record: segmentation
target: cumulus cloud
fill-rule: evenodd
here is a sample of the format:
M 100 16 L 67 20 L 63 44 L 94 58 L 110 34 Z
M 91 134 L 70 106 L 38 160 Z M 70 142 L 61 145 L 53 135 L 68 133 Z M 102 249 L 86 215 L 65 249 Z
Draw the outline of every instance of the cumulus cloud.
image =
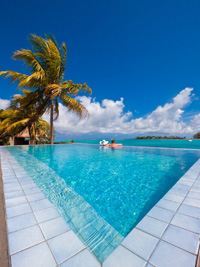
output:
M 10 103 L 10 101 L 5 99 L 1 99 L 0 97 L 0 109 L 4 109 L 8 108 L 8 107 Z
M 196 114 L 188 124 L 184 120 L 184 108 L 191 103 L 194 98 L 193 89 L 191 88 L 186 88 L 173 98 L 171 102 L 161 106 L 159 106 L 149 114 L 143 117 L 134 119 L 131 111 L 124 112 L 124 100 L 122 97 L 120 100 L 116 101 L 105 99 L 100 103 L 94 98 L 83 96 L 77 98 L 87 109 L 90 114 L 89 120 L 85 119 L 80 120 L 76 114 L 69 112 L 67 108 L 60 103 L 59 106 L 60 114 L 58 119 L 54 123 L 56 133 L 63 135 L 78 135 L 91 133 L 117 134 L 126 134 L 149 133 L 178 134 L 193 134 L 200 130 L 200 114 Z M 9 100 L 0 99 L 0 108 L 5 109 L 9 104 Z M 44 115 L 44 119 L 49 120 L 49 115 Z
M 146 133 L 157 133 L 155 132 L 173 134 L 179 133 L 185 134 L 193 132 L 192 125 L 188 125 L 181 119 L 184 112 L 184 107 L 191 103 L 193 95 L 193 88 L 186 88 L 174 97 L 171 103 L 167 103 L 163 106 L 159 106 L 147 116 L 135 119 L 132 118 L 132 112 L 124 112 L 124 107 L 123 98 L 117 101 L 105 99 L 100 103 L 90 97 L 83 96 L 78 98 L 78 99 L 88 110 L 90 114 L 90 120 L 82 119 L 81 121 L 76 115 L 67 111 L 67 108 L 60 104 L 60 114 L 59 118 L 55 123 L 56 131 L 62 134 L 70 134 L 74 133 L 78 134 L 95 133 L 116 133 L 123 134 Z M 200 114 L 199 116 L 199 123 L 200 121 Z

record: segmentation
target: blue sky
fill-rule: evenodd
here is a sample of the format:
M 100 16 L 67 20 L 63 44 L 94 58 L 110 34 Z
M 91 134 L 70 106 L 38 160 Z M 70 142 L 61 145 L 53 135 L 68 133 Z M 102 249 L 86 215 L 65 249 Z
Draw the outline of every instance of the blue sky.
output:
M 27 39 L 31 32 L 43 36 L 45 32 L 54 34 L 58 42 L 66 41 L 68 52 L 68 58 L 65 79 L 70 79 L 78 83 L 86 82 L 93 90 L 92 96 L 99 103 L 106 98 L 115 102 L 123 98 L 123 110 L 120 116 L 130 111 L 133 115 L 127 120 L 140 118 L 152 113 L 159 105 L 163 106 L 167 103 L 171 103 L 174 97 L 187 87 L 192 87 L 194 95 L 181 109 L 185 110 L 180 120 L 187 123 L 200 113 L 199 97 L 200 79 L 200 1 L 137 1 L 133 0 L 119 1 L 114 0 L 102 1 L 90 0 L 80 1 L 43 1 L 17 1 L 1 2 L 2 13 L 0 19 L 1 31 L 0 70 L 10 69 L 19 72 L 29 73 L 27 69 L 19 62 L 14 61 L 10 58 L 15 50 L 23 48 L 30 48 Z M 10 85 L 8 80 L 0 79 L 1 92 L 0 98 L 7 99 L 16 92 L 16 85 Z M 165 133 L 172 131 L 166 129 Z M 157 132 L 162 132 L 158 128 Z

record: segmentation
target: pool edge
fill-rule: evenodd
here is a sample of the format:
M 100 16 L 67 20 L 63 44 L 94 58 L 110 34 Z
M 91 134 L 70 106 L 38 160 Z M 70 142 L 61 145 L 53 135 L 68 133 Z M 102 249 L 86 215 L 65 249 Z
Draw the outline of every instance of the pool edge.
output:
M 102 264 L 98 263 L 98 266 L 104 266 L 102 267 L 113 266 L 110 264 L 115 264 L 116 260 L 119 264 L 119 258 L 122 262 L 120 266 L 123 266 L 124 262 L 128 263 L 127 260 L 131 260 L 131 264 L 135 263 L 138 266 L 145 266 L 152 263 L 155 266 L 152 262 L 151 258 L 157 248 L 160 241 L 165 242 L 162 238 L 164 234 L 170 225 L 175 225 L 171 223 L 176 214 L 180 214 L 178 211 L 185 200 L 192 189 L 195 185 L 200 187 L 200 180 L 199 176 L 200 172 L 200 158 L 193 165 L 177 182 L 166 194 L 161 200 L 165 200 L 177 203 L 179 203 L 179 206 L 176 211 L 170 211 L 173 212 L 173 215 L 169 222 L 166 222 L 166 218 L 155 218 L 155 215 L 152 215 L 152 210 L 156 207 L 160 209 L 169 210 L 158 205 L 159 201 L 143 219 L 142 222 L 147 216 L 167 224 L 167 226 L 161 237 L 159 238 L 140 229 L 140 226 L 138 226 L 141 222 L 138 224 L 136 226 L 123 241 L 115 250 Z M 138 231 L 145 233 L 142 235 L 150 236 L 154 238 L 150 240 L 152 245 L 149 251 L 151 251 L 149 256 L 141 256 L 140 251 L 135 251 L 133 250 L 135 239 L 131 240 L 130 235 L 133 235 L 133 232 L 136 228 L 138 233 Z M 188 187 L 187 193 L 182 200 L 178 197 L 176 201 L 172 200 L 169 200 L 169 196 L 166 197 L 167 194 L 176 195 L 174 196 L 180 196 L 177 188 L 177 193 L 175 194 L 177 185 L 181 185 L 179 187 L 185 188 Z M 78 256 L 83 250 L 82 250 L 76 254 L 74 254 L 68 259 L 66 261 Z M 123 255 L 127 255 L 126 260 L 121 254 L 123 250 Z M 185 249 L 179 248 L 185 252 L 187 252 Z M 191 254 L 195 256 L 197 260 L 197 255 Z M 188 183 L 192 183 L 193 183 L 189 186 Z M 174 245 L 167 242 L 167 244 Z M 188 229 L 183 228 L 187 231 Z M 198 220 L 200 224 L 200 220 L 198 219 Z M 198 236 L 200 233 L 198 231 Z M 195 266 L 194 264 L 190 266 Z M 191 228 L 189 231 L 191 232 Z M 177 246 L 174 247 L 178 248 Z M 154 240 L 154 242 L 151 241 Z M 198 244 L 199 246 L 199 241 Z

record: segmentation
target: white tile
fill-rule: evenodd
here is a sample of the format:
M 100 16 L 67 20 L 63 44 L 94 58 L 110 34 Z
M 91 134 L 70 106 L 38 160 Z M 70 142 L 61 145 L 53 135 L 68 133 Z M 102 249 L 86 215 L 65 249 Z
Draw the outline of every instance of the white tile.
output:
M 193 198 L 200 199 L 200 194 L 195 192 L 189 192 L 187 196 L 188 197 Z
M 25 192 L 26 194 L 26 190 L 29 189 L 36 188 L 34 187 L 38 188 L 36 184 L 34 183 L 30 183 L 32 184 L 21 185 L 23 189 Z
M 37 194 L 27 195 L 26 196 L 29 202 L 31 202 L 41 200 L 45 198 L 46 198 L 44 194 L 42 193 L 35 193 Z
M 161 241 L 160 241 L 149 261 L 151 264 L 157 267 L 193 267 L 195 266 L 196 256 L 193 255 L 185 251 L 165 242 Z
M 184 197 L 180 195 L 176 195 L 171 193 L 168 193 L 162 198 L 170 201 L 178 202 L 176 203 L 181 203 L 183 201 Z
M 159 240 L 158 239 L 135 228 L 130 232 L 122 242 L 121 244 L 139 256 L 145 259 L 146 260 L 148 260 L 151 254 Z
M 45 208 L 52 207 L 52 204 L 47 200 L 49 199 L 42 199 L 44 200 L 35 201 L 30 203 L 31 206 L 34 212 L 35 211 L 40 210 Z
M 153 207 L 147 215 L 150 215 L 148 216 L 153 217 L 162 221 L 169 223 L 172 218 L 174 214 L 174 213 L 175 212 L 171 211 L 161 208 L 157 207 Z
M 19 205 L 23 204 L 28 203 L 26 197 L 24 196 L 20 197 L 18 197 L 10 199 L 6 199 L 6 207 L 10 207 Z
M 22 190 L 21 186 L 18 186 L 14 187 L 4 188 L 4 193 L 14 192 L 17 191 L 21 191 Z
M 16 182 L 12 182 L 6 183 L 4 184 L 4 188 L 9 188 L 16 187 L 20 185 L 18 181 L 14 181 Z
M 143 231 L 148 233 L 156 237 L 160 238 L 164 231 L 168 225 L 168 224 L 159 220 L 152 218 L 148 216 L 145 216 L 136 227 L 139 229 L 143 230 Z
M 193 217 L 198 218 L 196 219 L 200 219 L 200 208 L 198 208 L 182 204 L 179 209 L 178 212 L 179 213 Z
M 31 187 L 35 186 L 35 183 L 31 180 L 33 179 L 27 179 L 23 181 L 19 181 L 21 186 L 24 188 L 23 186 L 33 186 Z
M 196 233 L 199 234 L 200 234 L 200 220 L 199 220 L 195 218 L 191 217 L 181 214 L 177 213 L 174 217 L 171 223 L 172 224 L 174 225 L 185 229 Z
M 51 219 L 53 219 L 57 217 L 60 217 L 60 215 L 54 207 L 49 207 L 51 208 L 42 209 L 44 210 L 35 211 L 35 213 L 34 213 L 38 222 L 41 223 L 47 221 Z
M 172 187 L 175 189 L 185 190 L 189 191 L 191 186 L 179 184 L 176 184 Z
M 84 249 L 85 247 L 83 244 L 73 232 L 74 231 L 69 231 L 49 240 L 48 241 L 50 247 L 58 263 L 60 263 L 66 260 L 70 257 Z
M 10 218 L 7 219 L 8 233 L 14 232 L 15 231 L 20 230 L 27 227 L 37 224 L 37 222 L 34 215 L 31 213 L 27 213 L 25 214 Z
M 200 199 L 196 199 L 188 197 L 186 197 L 183 203 L 183 204 L 195 207 L 200 208 Z
M 16 191 L 12 192 L 4 193 L 5 197 L 5 199 L 9 199 L 18 197 L 23 196 L 25 196 L 23 191 L 21 190 Z
M 53 219 L 40 224 L 40 226 L 45 237 L 47 239 L 51 238 L 65 232 L 70 230 L 70 228 L 64 220 L 60 217 Z
M 38 193 L 41 193 L 42 192 L 38 187 L 36 184 L 34 187 L 30 188 L 25 188 L 24 191 L 26 195 L 30 195 Z
M 189 252 L 196 254 L 197 254 L 199 242 L 199 235 L 186 230 L 180 228 L 172 225 L 170 225 L 165 232 L 162 238 L 163 240 L 168 242 L 178 247 L 188 251 Z
M 194 185 L 191 189 L 191 193 L 192 192 L 200 193 L 200 187 L 195 185 L 195 187 Z
M 180 179 L 179 183 L 178 181 L 177 184 L 178 185 L 185 185 L 192 186 L 193 185 L 193 181 L 191 178 L 192 181 L 190 181 L 185 179 L 184 181 L 184 179 Z
M 145 261 L 125 248 L 119 245 L 114 251 L 103 263 L 103 267 L 145 267 L 146 263 L 146 261 Z
M 16 216 L 30 212 L 32 212 L 32 211 L 29 204 L 27 203 L 25 204 L 24 204 L 12 207 L 6 208 L 7 219 L 8 218 Z
M 26 267 L 24 266 L 31 267 L 53 267 L 57 266 L 57 265 L 46 242 L 44 242 L 40 244 L 15 254 L 12 257 L 11 255 L 12 267 Z
M 8 234 L 9 246 L 11 255 L 12 254 L 18 252 L 24 249 L 32 246 L 44 241 L 44 238 L 38 226 L 37 225 L 26 228 L 12 233 Z
M 90 252 L 88 249 L 85 249 L 74 256 L 59 266 L 62 267 L 95 267 L 99 267 L 101 266 L 99 262 L 96 259 Z
M 180 205 L 181 204 L 173 201 L 170 201 L 165 199 L 161 199 L 156 205 L 156 206 L 167 209 L 172 211 L 176 211 Z

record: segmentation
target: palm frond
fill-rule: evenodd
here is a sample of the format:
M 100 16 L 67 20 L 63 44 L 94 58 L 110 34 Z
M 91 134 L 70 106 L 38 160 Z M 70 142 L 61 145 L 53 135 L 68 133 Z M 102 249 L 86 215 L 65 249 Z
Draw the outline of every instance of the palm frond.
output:
M 89 118 L 89 113 L 88 111 L 80 102 L 73 98 L 67 95 L 63 94 L 61 94 L 61 100 L 64 105 L 68 108 L 68 111 L 71 111 L 76 113 L 80 118 L 85 117 Z
M 4 136 L 7 132 L 9 134 L 13 132 L 13 131 L 17 131 L 20 132 L 27 127 L 27 126 L 29 122 L 29 118 L 24 118 L 26 119 L 23 119 L 19 121 L 13 123 L 6 128 L 4 133 L 3 134 Z
M 74 84 L 70 79 L 69 81 L 65 81 L 59 84 L 63 89 L 63 92 L 71 95 L 75 96 L 79 93 L 82 92 L 86 93 L 84 92 L 89 92 L 89 94 L 92 94 L 92 92 L 91 88 L 84 83 L 85 84 Z
M 65 67 L 67 59 L 67 48 L 65 43 L 63 42 L 61 46 L 61 60 L 60 73 L 61 79 L 60 79 L 62 82 L 64 75 L 65 69 L 66 69 Z
M 22 87 L 31 88 L 29 89 L 34 88 L 40 88 L 44 86 L 46 81 L 45 78 L 45 73 L 42 69 L 42 71 L 35 72 L 21 81 L 20 82 L 18 85 L 18 88 L 24 88 Z
M 10 71 L 2 71 L 0 72 L 0 76 L 7 78 L 11 78 L 11 82 L 13 83 L 14 82 L 18 82 L 18 83 L 24 80 L 29 76 L 24 74 L 23 74 L 12 71 L 8 70 Z
M 32 74 L 35 70 L 37 72 L 44 71 L 44 70 L 40 63 L 36 57 L 31 50 L 21 49 L 23 50 L 19 50 L 14 53 L 13 58 L 16 60 L 23 60 L 25 65 L 32 68 Z

